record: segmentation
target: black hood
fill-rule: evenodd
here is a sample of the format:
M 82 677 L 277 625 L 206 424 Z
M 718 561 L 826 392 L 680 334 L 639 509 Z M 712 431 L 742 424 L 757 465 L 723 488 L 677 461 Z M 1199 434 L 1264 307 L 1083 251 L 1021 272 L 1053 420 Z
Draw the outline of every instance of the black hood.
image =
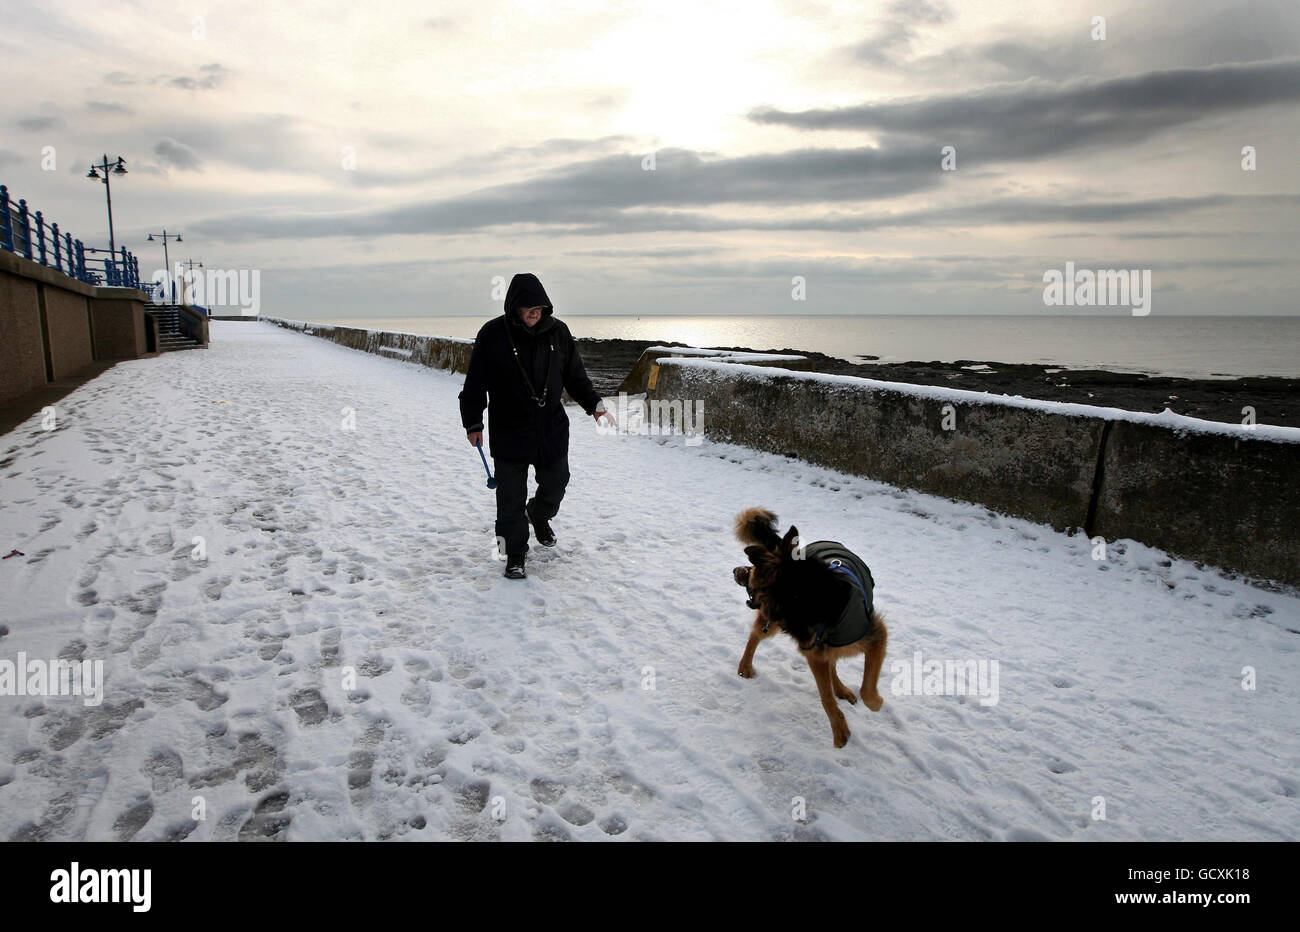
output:
M 553 307 L 545 290 L 537 276 L 531 273 L 517 273 L 512 279 L 505 298 L 504 311 L 507 316 L 515 316 L 514 312 L 521 307 L 543 307 L 542 320 L 552 315 Z

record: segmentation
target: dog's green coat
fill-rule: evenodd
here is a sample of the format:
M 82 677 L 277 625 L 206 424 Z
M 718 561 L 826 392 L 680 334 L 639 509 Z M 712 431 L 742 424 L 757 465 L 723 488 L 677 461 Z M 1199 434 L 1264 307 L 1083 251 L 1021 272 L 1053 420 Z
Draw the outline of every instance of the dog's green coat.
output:
M 823 646 L 838 647 L 854 643 L 866 635 L 874 627 L 871 617 L 874 582 L 869 569 L 859 557 L 839 542 L 822 540 L 811 543 L 803 547 L 803 559 L 817 559 L 831 567 L 851 586 L 850 595 L 844 609 L 834 625 L 827 627 L 820 641 Z M 858 584 L 848 574 L 844 573 L 845 568 L 857 577 Z

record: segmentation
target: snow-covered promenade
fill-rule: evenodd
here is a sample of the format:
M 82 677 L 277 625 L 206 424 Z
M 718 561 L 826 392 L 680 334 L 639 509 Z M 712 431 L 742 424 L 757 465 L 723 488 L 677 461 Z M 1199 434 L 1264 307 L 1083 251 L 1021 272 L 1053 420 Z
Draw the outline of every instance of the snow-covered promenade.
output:
M 1137 544 L 1116 544 L 1100 562 L 1086 538 L 742 448 L 668 438 L 599 435 L 592 420 L 572 407 L 571 480 L 551 551 L 532 547 L 527 581 L 506 581 L 492 555 L 493 498 L 455 410 L 462 376 L 360 353 L 264 323 L 212 323 L 212 348 L 122 363 L 61 401 L 53 431 L 36 416 L 0 440 L 0 550 L 26 553 L 0 563 L 0 661 L 60 657 L 103 662 L 104 701 L 90 706 L 80 697 L 0 696 L 0 839 L 736 839 L 866 839 L 1297 840 L 1300 831 L 1300 598 L 1243 584 Z M 752 616 L 729 571 L 744 558 L 730 531 L 734 513 L 751 504 L 770 507 L 808 539 L 838 538 L 868 560 L 891 632 L 879 713 L 844 706 L 853 737 L 837 751 L 807 666 L 786 637 L 761 645 L 753 681 L 735 674 Z M 998 662 L 997 703 L 970 696 L 905 694 L 892 663 L 912 664 L 920 660 Z M 856 688 L 862 660 L 844 663 L 840 677 Z

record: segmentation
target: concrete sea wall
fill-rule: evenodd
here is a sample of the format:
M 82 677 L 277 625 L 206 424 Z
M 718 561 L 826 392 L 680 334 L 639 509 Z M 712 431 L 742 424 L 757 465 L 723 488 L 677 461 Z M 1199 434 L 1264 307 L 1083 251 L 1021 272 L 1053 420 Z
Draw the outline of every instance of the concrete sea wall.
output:
M 648 399 L 704 404 L 704 437 L 786 455 L 902 487 L 981 504 L 1003 513 L 1110 539 L 1127 538 L 1251 576 L 1300 586 L 1300 433 L 1300 429 L 1220 424 L 1172 415 L 1146 415 L 1117 409 L 1025 400 L 951 389 L 791 371 L 680 356 L 658 359 L 659 373 Z
M 463 373 L 467 371 L 473 340 L 382 331 L 327 325 L 262 316 L 261 319 L 282 327 L 325 339 L 353 349 L 397 359 L 403 359 L 433 368 L 445 369 Z

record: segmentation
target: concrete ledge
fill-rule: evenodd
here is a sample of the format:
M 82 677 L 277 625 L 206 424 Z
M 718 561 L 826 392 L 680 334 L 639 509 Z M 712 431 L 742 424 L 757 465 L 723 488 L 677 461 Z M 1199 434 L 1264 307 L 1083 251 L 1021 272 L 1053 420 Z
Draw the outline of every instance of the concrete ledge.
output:
M 82 282 L 66 274 L 6 250 L 0 248 L 0 272 L 22 277 L 41 284 L 54 286 L 69 292 L 87 297 L 93 297 L 98 289 L 94 286 Z
M 150 299 L 146 293 L 135 288 L 100 286 L 93 286 L 80 281 L 62 272 L 6 250 L 0 249 L 0 272 L 13 274 L 43 284 L 88 297 L 98 297 L 118 299 L 131 299 L 149 303 Z
M 704 436 L 793 457 L 903 487 L 975 503 L 1060 529 L 1082 528 L 1111 540 L 1127 538 L 1248 575 L 1300 587 L 1300 485 L 1300 429 L 1207 422 L 1168 413 L 1159 415 L 815 373 L 798 373 L 707 359 L 663 358 L 652 400 L 704 403 Z
M 261 319 L 279 326 L 322 338 L 361 351 L 417 363 L 425 366 L 463 373 L 467 371 L 473 340 L 323 325 L 263 316 Z

